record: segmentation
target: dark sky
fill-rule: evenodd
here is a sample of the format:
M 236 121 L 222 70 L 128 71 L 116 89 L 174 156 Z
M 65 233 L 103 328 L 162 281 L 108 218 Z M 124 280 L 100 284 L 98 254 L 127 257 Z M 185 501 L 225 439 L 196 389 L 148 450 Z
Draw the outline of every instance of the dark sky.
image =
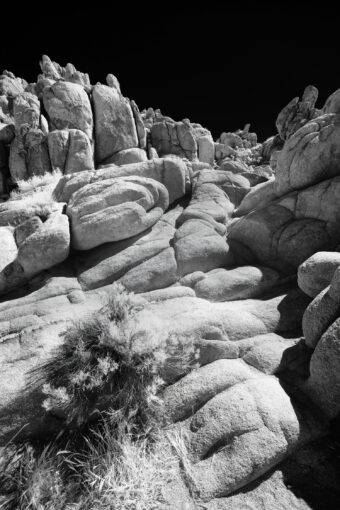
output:
M 27 10 L 17 8 L 18 13 L 11 12 L 11 23 L 1 23 L 9 29 L 1 32 L 0 67 L 34 82 L 40 69 L 38 63 L 42 53 L 63 65 L 71 61 L 79 70 L 90 73 L 91 82 L 104 81 L 106 74 L 110 72 L 116 75 L 121 84 L 123 94 L 136 101 L 140 108 L 151 106 L 161 108 L 162 112 L 178 120 L 186 117 L 210 129 L 216 138 L 222 131 L 235 130 L 249 121 L 262 140 L 275 132 L 275 118 L 282 107 L 295 96 L 301 95 L 306 84 L 315 84 L 320 92 L 318 106 L 321 106 L 330 93 L 340 87 L 340 16 L 322 2 L 314 8 L 312 2 L 298 2 L 297 6 L 279 2 L 203 2 L 206 7 L 190 6 L 184 2 L 159 1 L 156 5 L 146 1 L 139 3 L 139 9 L 131 2 L 92 3 L 89 7 L 82 6 L 71 11 L 59 2 L 46 2 L 44 11 L 34 8 L 32 2 Z

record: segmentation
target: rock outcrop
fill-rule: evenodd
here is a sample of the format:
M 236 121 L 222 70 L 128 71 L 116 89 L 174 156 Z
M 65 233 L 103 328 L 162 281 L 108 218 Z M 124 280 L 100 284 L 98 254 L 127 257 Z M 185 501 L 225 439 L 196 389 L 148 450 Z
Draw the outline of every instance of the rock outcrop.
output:
M 261 144 L 248 125 L 232 133 L 224 132 L 215 142 L 209 130 L 186 119 L 176 121 L 151 108 L 140 112 L 135 102 L 123 97 L 117 77 L 109 73 L 105 84 L 91 85 L 89 76 L 68 63 L 65 68 L 43 55 L 38 82 L 29 85 L 6 70 L 0 77 L 0 371 L 0 444 L 59 430 L 62 421 L 43 410 L 41 388 L 32 385 L 32 375 L 63 341 L 63 332 L 72 324 L 98 312 L 108 303 L 116 281 L 137 295 L 139 306 L 134 317 L 137 333 L 147 326 L 162 346 L 172 334 L 185 346 L 194 343 L 196 355 L 193 369 L 169 378 L 161 395 L 168 420 L 166 434 L 180 434 L 184 442 L 183 485 L 189 490 L 188 497 L 212 510 L 233 504 L 256 509 L 261 487 L 266 495 L 274 483 L 281 495 L 283 483 L 278 464 L 308 443 L 326 433 L 330 422 L 340 414 L 340 206 L 340 93 L 336 91 L 321 110 L 316 109 L 317 89 L 307 86 L 301 101 L 295 97 L 277 117 L 277 133 Z M 289 502 L 297 500 L 287 488 Z

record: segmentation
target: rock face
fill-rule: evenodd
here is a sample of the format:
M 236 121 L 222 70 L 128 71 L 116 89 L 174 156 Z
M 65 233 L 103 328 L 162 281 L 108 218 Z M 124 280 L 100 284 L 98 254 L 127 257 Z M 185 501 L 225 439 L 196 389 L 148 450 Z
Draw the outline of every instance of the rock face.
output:
M 93 89 L 93 100 L 95 119 L 96 158 L 98 162 L 102 162 L 122 150 L 138 147 L 138 139 L 137 132 L 132 110 L 129 102 L 125 99 L 117 88 L 100 85 L 96 85 Z
M 53 171 L 58 171 L 64 174 L 67 174 L 94 169 L 93 152 L 90 140 L 84 132 L 78 129 L 71 129 L 67 130 L 57 130 L 49 132 L 47 139 L 50 158 Z
M 85 133 L 91 141 L 92 137 L 93 121 L 91 106 L 88 96 L 81 85 L 67 81 L 58 81 L 49 87 L 45 87 L 43 94 L 43 101 L 45 109 L 48 115 L 50 128 L 51 130 L 58 129 L 79 129 Z
M 6 71 L 0 77 L 0 371 L 0 444 L 15 436 L 17 440 L 57 430 L 61 423 L 43 410 L 41 389 L 32 386 L 31 375 L 63 340 L 63 331 L 73 323 L 98 313 L 108 303 L 116 281 L 138 296 L 139 305 L 134 316 L 137 334 L 150 330 L 161 346 L 173 335 L 184 349 L 195 346 L 195 365 L 177 374 L 168 359 L 166 386 L 159 395 L 165 403 L 168 436 L 182 437 L 185 457 L 180 474 L 191 504 L 213 510 L 228 508 L 275 508 L 264 505 L 264 493 L 298 504 L 285 484 L 278 464 L 300 447 L 326 433 L 329 422 L 340 414 L 340 386 L 340 252 L 340 172 L 340 94 L 337 90 L 319 111 L 315 108 L 317 89 L 307 86 L 301 101 L 296 97 L 277 117 L 277 134 L 260 144 L 248 125 L 232 133 L 224 132 L 216 141 L 204 127 L 187 119 L 176 121 L 151 108 L 140 112 L 135 102 L 123 97 L 117 77 L 109 73 L 105 84 L 91 85 L 89 76 L 68 63 L 65 68 L 43 55 L 38 81 L 30 85 Z
M 318 96 L 318 91 L 316 87 L 309 85 L 304 91 L 301 101 L 297 97 L 290 101 L 286 107 L 280 112 L 276 121 L 276 126 L 279 134 L 282 140 L 286 140 L 290 137 L 301 127 L 308 121 L 314 117 L 317 113 L 315 106 Z

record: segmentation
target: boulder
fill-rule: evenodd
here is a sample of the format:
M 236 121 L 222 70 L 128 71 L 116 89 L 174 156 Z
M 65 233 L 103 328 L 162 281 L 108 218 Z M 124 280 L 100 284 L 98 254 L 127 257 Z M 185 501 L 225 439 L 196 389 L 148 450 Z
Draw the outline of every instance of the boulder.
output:
M 137 236 L 121 241 L 105 244 L 83 254 L 79 253 L 75 262 L 79 282 L 84 290 L 107 286 L 117 280 L 126 277 L 123 284 L 130 288 L 134 287 L 139 292 L 151 291 L 160 287 L 164 282 L 170 285 L 178 278 L 173 269 L 173 257 L 169 248 L 176 230 L 175 225 L 178 217 L 181 213 L 182 209 L 178 207 L 166 213 L 147 231 L 142 232 Z M 160 265 L 165 263 L 165 269 Z
M 68 219 L 65 214 L 52 213 L 43 224 L 30 235 L 23 240 L 19 246 L 17 260 L 24 270 L 25 275 L 28 279 L 44 270 L 60 263 L 68 257 L 70 248 L 70 235 Z
M 340 89 L 337 89 L 336 91 L 329 96 L 324 105 L 322 109 L 322 113 L 327 114 L 332 113 L 336 114 L 340 114 Z
M 52 61 L 47 55 L 43 55 L 40 63 L 40 67 L 43 74 L 38 76 L 38 81 L 42 82 L 42 78 L 46 80 L 57 81 L 61 79 L 65 81 L 75 83 L 81 85 L 89 93 L 91 89 L 91 86 L 89 77 L 87 73 L 83 73 L 77 70 L 74 65 L 68 63 L 64 68 L 57 63 Z
M 0 96 L 2 95 L 6 96 L 10 98 L 14 98 L 20 94 L 23 93 L 27 85 L 27 83 L 24 79 L 20 78 L 14 76 L 14 74 L 8 71 L 4 71 L 0 76 Z
M 325 289 L 321 291 L 307 307 L 303 316 L 302 324 L 306 345 L 311 348 L 315 348 L 320 339 L 323 334 L 332 323 L 340 314 L 340 300 L 334 300 L 330 294 L 328 286 Z
M 239 382 L 216 394 L 191 417 L 176 426 L 176 431 L 184 437 L 189 459 L 185 465 L 185 475 L 193 495 L 205 501 L 227 495 L 246 485 L 280 462 L 296 448 L 321 433 L 322 427 L 316 423 L 312 423 L 302 415 L 281 386 L 276 377 L 263 375 L 259 372 L 245 381 Z M 229 360 L 231 372 L 236 360 Z
M 78 129 L 82 131 L 92 140 L 93 124 L 93 120 L 91 106 L 88 96 L 83 87 L 79 84 L 66 81 L 58 81 L 49 87 L 45 87 L 43 93 L 43 103 L 48 116 L 50 130 L 61 129 Z
M 322 336 L 315 348 L 310 363 L 310 376 L 307 382 L 308 392 L 319 406 L 330 418 L 334 418 L 338 416 L 340 411 L 340 319 L 337 319 L 326 331 Z
M 70 236 L 67 216 L 59 213 L 52 213 L 43 224 L 39 217 L 32 217 L 14 229 L 10 229 L 15 245 L 15 249 L 12 242 L 12 250 L 6 266 L 1 267 L 0 276 L 0 293 L 3 294 L 26 284 L 29 279 L 45 270 L 50 268 L 65 260 L 69 256 L 70 242 Z M 8 236 L 3 235 L 4 239 L 8 243 Z M 0 227 L 2 230 L 6 227 Z
M 14 235 L 16 243 L 18 247 L 24 242 L 26 238 L 42 227 L 43 223 L 39 216 L 32 216 L 32 217 L 23 222 L 15 228 Z
M 59 182 L 54 192 L 56 199 L 60 202 L 68 202 L 74 192 L 88 184 L 118 177 L 136 176 L 155 180 L 161 183 L 167 188 L 169 195 L 169 202 L 171 203 L 185 195 L 188 178 L 188 169 L 184 161 L 178 159 L 174 160 L 166 158 L 144 162 L 120 166 L 109 165 L 92 172 L 82 172 L 77 175 L 64 176 Z
M 280 278 L 279 274 L 275 271 L 271 269 L 253 266 L 244 266 L 229 270 L 222 268 L 216 269 L 208 272 L 204 276 L 194 287 L 195 292 L 197 296 L 212 301 L 230 301 L 258 296 L 272 288 L 279 282 Z
M 285 140 L 289 138 L 300 128 L 315 116 L 315 106 L 318 96 L 318 91 L 316 87 L 310 85 L 305 88 L 301 101 L 300 102 L 298 96 L 288 103 L 279 114 L 276 121 L 276 126 L 279 134 L 282 140 Z
M 70 218 L 72 234 L 72 245 L 75 249 L 86 250 L 107 242 L 117 241 L 134 236 L 147 229 L 157 222 L 169 205 L 168 193 L 164 185 L 154 180 L 143 177 L 131 177 L 127 176 L 103 180 L 86 185 L 73 194 L 68 204 L 67 213 Z
M 263 208 L 259 207 L 242 218 L 233 221 L 230 225 L 228 235 L 228 241 L 236 255 L 241 260 L 245 259 L 249 262 L 258 263 L 281 270 L 287 273 L 295 272 L 299 265 L 316 252 L 326 250 L 334 250 L 340 240 L 339 228 L 340 220 L 340 213 L 337 203 L 337 195 L 340 191 L 340 178 L 336 177 L 321 182 L 300 191 L 291 193 L 271 202 Z
M 240 301 L 222 302 L 210 302 L 204 299 L 196 297 L 183 297 L 150 303 L 147 308 L 147 315 L 156 316 L 159 323 L 155 326 L 155 330 L 159 336 L 160 340 L 170 333 L 185 338 L 198 338 L 210 341 L 218 341 L 222 344 L 229 342 L 235 346 L 241 340 L 272 332 L 281 333 L 293 332 L 300 328 L 303 314 L 310 300 L 298 289 L 292 289 L 287 293 L 266 300 L 256 299 L 249 299 Z M 143 310 L 138 313 L 138 319 L 143 323 L 147 318 Z
M 117 88 L 107 86 L 102 84 L 98 84 L 93 87 L 92 94 L 95 122 L 95 137 L 96 161 L 100 163 L 121 150 L 137 147 L 139 143 L 133 113 L 129 101 L 123 97 Z
M 174 250 L 172 247 L 165 247 L 152 257 L 146 260 L 142 260 L 139 265 L 128 270 L 118 281 L 120 283 L 128 290 L 137 293 L 143 293 L 156 290 L 157 289 L 164 289 L 172 285 L 178 280 L 177 267 L 177 263 Z
M 16 130 L 19 135 L 21 126 L 24 125 L 28 126 L 31 128 L 39 128 L 40 120 L 40 102 L 36 96 L 28 92 L 23 92 L 15 97 L 13 104 L 13 112 Z
M 11 145 L 10 149 L 9 166 L 11 177 L 14 183 L 22 180 L 26 180 L 35 175 L 43 175 L 52 171 L 49 155 L 46 135 L 38 128 L 32 128 L 25 131 L 23 127 L 19 136 L 16 136 Z
M 334 114 L 325 114 L 308 122 L 288 139 L 278 157 L 277 162 L 275 185 L 275 190 L 278 196 L 280 196 L 288 192 L 310 186 L 326 179 L 339 175 L 340 161 L 340 148 L 338 141 L 340 134 L 340 115 Z
M 300 265 L 298 269 L 298 284 L 301 290 L 303 290 L 308 296 L 312 297 L 316 296 L 331 283 L 333 276 L 336 270 L 340 265 L 340 253 L 336 252 L 317 252 Z
M 49 152 L 52 168 L 55 171 L 59 171 L 64 174 L 70 174 L 94 169 L 93 153 L 90 140 L 84 132 L 78 129 L 71 129 L 67 130 L 59 130 L 51 131 L 48 135 L 48 144 Z
M 197 139 L 198 153 L 198 159 L 202 162 L 206 163 L 211 166 L 214 164 L 215 150 L 214 142 L 212 136 L 209 134 L 201 136 Z
M 110 164 L 119 166 L 136 163 L 147 161 L 147 155 L 144 149 L 136 148 L 132 148 L 130 149 L 125 149 L 118 152 L 108 158 L 104 163 L 105 165 Z
M 205 221 L 208 221 L 214 225 L 216 223 L 224 225 L 226 224 L 233 211 L 234 207 L 225 192 L 216 178 L 215 171 L 204 170 L 194 179 L 192 193 L 190 203 L 185 209 L 179 221 L 183 222 L 190 219 L 201 219 Z M 221 183 L 226 183 L 225 179 L 221 179 Z
M 143 120 L 137 105 L 134 100 L 130 100 L 130 104 L 133 114 L 137 132 L 137 134 L 139 142 L 139 147 L 142 149 L 146 149 L 146 141 L 147 133 L 144 125 Z
M 249 193 L 244 197 L 240 204 L 234 212 L 234 216 L 243 216 L 255 209 L 264 207 L 276 198 L 275 187 L 275 178 L 273 177 L 265 182 L 260 183 L 250 189 Z
M 234 260 L 226 240 L 217 233 L 213 226 L 206 222 L 199 219 L 192 219 L 185 222 L 176 232 L 174 238 L 174 245 L 179 275 L 182 276 L 197 271 L 201 271 L 205 272 L 220 267 L 232 265 Z
M 153 146 L 161 157 L 165 155 L 172 154 L 192 160 L 197 160 L 197 145 L 194 130 L 189 121 L 184 120 L 180 122 L 168 121 L 163 120 L 160 122 L 155 122 L 151 128 L 151 140 Z
M 246 172 L 249 172 L 250 168 L 244 163 L 241 161 L 235 160 L 228 158 L 224 158 L 221 162 L 219 166 L 219 169 L 225 171 L 231 172 L 235 174 L 242 174 Z

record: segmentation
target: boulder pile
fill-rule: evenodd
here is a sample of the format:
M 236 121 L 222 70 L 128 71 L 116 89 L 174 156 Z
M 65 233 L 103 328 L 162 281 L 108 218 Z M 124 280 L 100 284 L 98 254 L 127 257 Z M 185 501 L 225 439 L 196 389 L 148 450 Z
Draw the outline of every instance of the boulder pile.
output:
M 186 119 L 176 121 L 151 107 L 140 112 L 135 102 L 123 97 L 117 77 L 109 73 L 104 84 L 91 84 L 89 76 L 68 63 L 65 68 L 43 56 L 37 83 L 29 83 L 5 70 L 0 77 L 0 390 L 0 442 L 4 445 L 9 439 L 36 436 L 58 426 L 57 419 L 47 419 L 41 406 L 43 396 L 29 385 L 31 371 L 50 356 L 54 348 L 60 344 L 65 327 L 103 308 L 116 281 L 139 296 L 143 306 L 135 318 L 142 324 L 155 316 L 154 330 L 160 339 L 172 334 L 196 341 L 198 348 L 198 367 L 166 387 L 163 397 L 173 432 L 184 435 L 188 461 L 182 476 L 193 501 L 201 500 L 207 509 L 238 508 L 288 508 L 262 503 L 256 507 L 257 490 L 252 483 L 257 479 L 266 491 L 269 473 L 300 447 L 327 433 L 330 423 L 340 415 L 340 90 L 334 92 L 321 109 L 316 109 L 317 88 L 310 86 L 283 109 L 276 120 L 277 133 L 261 144 L 248 125 L 234 132 L 224 132 L 215 142 L 209 130 Z M 286 489 L 289 507 L 301 508 L 295 496 Z M 246 503 L 233 493 L 243 488 L 250 488 Z M 283 491 L 281 478 L 271 491 Z

